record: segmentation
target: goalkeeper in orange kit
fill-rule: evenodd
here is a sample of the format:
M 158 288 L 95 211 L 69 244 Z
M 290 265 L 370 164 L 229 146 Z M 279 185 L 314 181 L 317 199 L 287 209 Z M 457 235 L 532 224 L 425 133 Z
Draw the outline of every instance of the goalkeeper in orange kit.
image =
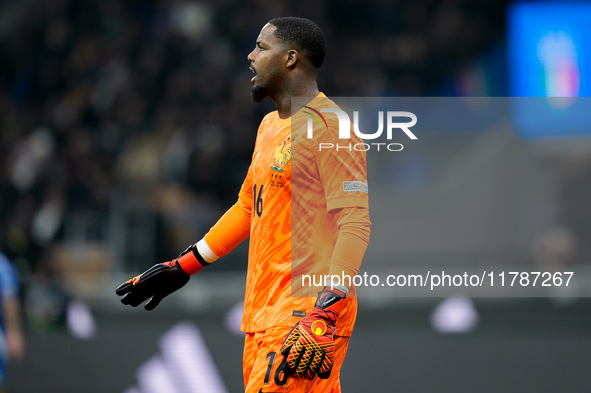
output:
M 266 116 L 259 127 L 252 161 L 236 202 L 199 242 L 192 245 L 173 261 L 155 265 L 142 274 L 122 284 L 116 291 L 123 303 L 136 307 L 145 302 L 145 309 L 152 310 L 165 297 L 185 285 L 190 276 L 226 254 L 249 236 L 249 257 L 242 329 L 246 334 L 243 360 L 245 391 L 249 393 L 270 392 L 340 392 L 340 372 L 356 317 L 357 301 L 350 283 L 328 284 L 313 297 L 293 292 L 302 273 L 324 274 L 353 277 L 358 271 L 369 240 L 370 229 L 365 153 L 318 149 L 318 142 L 338 142 L 339 121 L 331 116 L 322 117 L 324 125 L 315 130 L 314 140 L 296 135 L 295 128 L 301 129 L 313 112 L 320 113 L 321 108 L 339 108 L 317 89 L 317 72 L 325 57 L 326 41 L 320 28 L 308 19 L 287 17 L 273 19 L 264 26 L 248 59 L 253 72 L 251 96 L 256 103 L 270 96 L 278 108 Z M 292 108 L 292 97 L 307 97 L 303 106 Z M 354 135 L 351 142 L 361 142 Z

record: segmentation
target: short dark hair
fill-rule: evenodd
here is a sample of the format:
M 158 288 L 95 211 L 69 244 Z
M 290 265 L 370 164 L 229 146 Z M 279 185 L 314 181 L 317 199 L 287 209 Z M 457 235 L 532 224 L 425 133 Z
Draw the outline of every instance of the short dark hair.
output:
M 320 68 L 326 55 L 326 40 L 324 34 L 317 24 L 306 18 L 294 17 L 277 17 L 268 22 L 276 27 L 274 34 L 281 42 L 288 44 L 294 44 L 297 50 L 303 52 L 315 68 Z

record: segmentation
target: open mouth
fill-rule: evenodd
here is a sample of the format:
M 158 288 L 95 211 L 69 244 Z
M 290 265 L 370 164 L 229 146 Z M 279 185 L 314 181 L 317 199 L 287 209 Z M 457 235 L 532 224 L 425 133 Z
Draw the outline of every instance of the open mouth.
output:
M 255 77 L 256 79 L 256 70 L 251 66 L 249 66 L 249 68 L 255 75 L 255 76 L 252 77 L 251 82 L 252 83 L 254 83 Z

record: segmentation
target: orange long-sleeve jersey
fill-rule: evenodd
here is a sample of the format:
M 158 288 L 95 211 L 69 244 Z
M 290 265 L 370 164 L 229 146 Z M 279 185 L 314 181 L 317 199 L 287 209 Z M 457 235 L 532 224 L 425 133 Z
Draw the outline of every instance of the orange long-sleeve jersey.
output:
M 313 138 L 308 138 L 307 132 L 309 113 L 304 107 L 288 119 L 280 119 L 276 111 L 267 115 L 260 125 L 250 168 L 240 191 L 238 200 L 211 229 L 203 239 L 216 258 L 225 255 L 250 235 L 249 257 L 242 330 L 246 332 L 259 332 L 275 326 L 292 326 L 313 307 L 318 289 L 302 286 L 302 275 L 348 274 L 352 276 L 358 272 L 369 238 L 368 191 L 366 173 L 365 151 L 319 150 L 319 143 L 343 143 L 338 137 L 338 119 L 328 113 L 315 127 Z M 351 291 L 346 304 L 337 322 L 337 334 L 343 336 L 351 335 L 358 305 Z M 339 108 L 322 93 L 305 106 L 309 109 Z M 351 144 L 360 143 L 359 139 L 352 133 Z

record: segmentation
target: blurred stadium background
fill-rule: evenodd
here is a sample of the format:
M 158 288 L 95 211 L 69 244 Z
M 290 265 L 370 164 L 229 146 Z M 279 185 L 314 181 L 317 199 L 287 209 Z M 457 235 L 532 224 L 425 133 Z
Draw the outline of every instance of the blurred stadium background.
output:
M 195 277 L 188 286 L 152 313 L 122 307 L 113 292 L 119 282 L 172 257 L 199 238 L 234 201 L 248 165 L 259 120 L 274 107 L 270 101 L 257 106 L 249 100 L 250 73 L 246 59 L 263 24 L 275 15 L 309 16 L 326 31 L 329 53 L 319 78 L 321 89 L 330 96 L 551 96 L 584 97 L 591 91 L 591 35 L 585 21 L 591 20 L 590 2 L 529 2 L 448 0 L 235 1 L 131 0 L 3 0 L 0 7 L 0 247 L 19 270 L 27 349 L 23 361 L 9 364 L 8 393 L 59 393 L 239 392 L 242 388 L 242 335 L 236 331 L 245 274 L 246 250 L 244 246 Z M 416 264 L 444 269 L 482 259 L 500 261 L 529 270 L 561 270 L 591 262 L 591 122 L 587 122 L 572 136 L 546 125 L 545 112 L 535 111 L 526 119 L 502 119 L 482 132 L 448 130 L 397 156 L 387 182 L 392 202 L 391 224 L 380 227 L 381 213 L 372 229 L 377 237 L 392 233 L 396 255 L 381 256 L 370 248 L 363 267 L 376 270 Z M 372 299 L 362 299 L 357 326 L 342 375 L 343 391 L 452 392 L 591 392 L 591 303 L 588 298 L 492 299 Z

